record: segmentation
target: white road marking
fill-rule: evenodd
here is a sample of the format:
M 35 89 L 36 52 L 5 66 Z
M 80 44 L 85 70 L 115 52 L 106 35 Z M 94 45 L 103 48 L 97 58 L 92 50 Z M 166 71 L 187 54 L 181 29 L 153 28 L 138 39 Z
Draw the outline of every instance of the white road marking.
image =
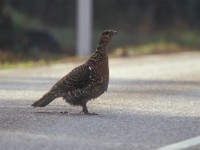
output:
M 185 140 L 186 141 L 180 141 L 180 142 L 165 146 L 158 149 L 156 150 L 182 150 L 186 148 L 188 148 L 194 146 L 200 145 L 200 136 L 193 138 Z

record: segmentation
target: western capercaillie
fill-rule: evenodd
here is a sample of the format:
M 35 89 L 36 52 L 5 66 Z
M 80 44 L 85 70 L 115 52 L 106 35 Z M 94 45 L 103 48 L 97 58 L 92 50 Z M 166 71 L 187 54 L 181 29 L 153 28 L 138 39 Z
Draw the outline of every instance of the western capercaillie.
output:
M 94 113 L 89 113 L 86 105 L 88 101 L 94 99 L 98 97 L 106 91 L 107 91 L 109 80 L 109 71 L 107 46 L 109 42 L 110 42 L 112 38 L 117 32 L 113 30 L 105 30 L 100 36 L 100 37 L 96 50 L 90 58 L 83 64 L 75 68 L 70 72 L 54 84 L 52 88 L 37 101 L 32 104 L 33 107 L 44 107 L 54 100 L 55 99 L 59 97 L 61 97 L 68 103 L 75 106 L 82 106 L 82 113 L 87 114 L 96 114 Z

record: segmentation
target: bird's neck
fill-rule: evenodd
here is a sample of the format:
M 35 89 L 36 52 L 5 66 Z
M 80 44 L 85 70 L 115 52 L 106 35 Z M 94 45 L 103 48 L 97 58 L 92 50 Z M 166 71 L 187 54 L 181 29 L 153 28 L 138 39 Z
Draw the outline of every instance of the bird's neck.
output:
M 97 45 L 97 50 L 106 50 L 106 48 L 108 44 L 108 42 L 106 41 L 100 40 Z
M 108 59 L 107 56 L 108 58 L 107 54 L 106 45 L 105 45 L 101 43 L 99 43 L 96 49 L 96 50 L 87 62 L 88 63 L 91 65 L 92 63 L 94 65 L 99 63 L 106 59 Z
M 98 58 L 102 58 L 103 57 L 104 58 L 107 54 L 107 48 L 108 42 L 106 42 L 102 40 L 100 40 L 97 45 L 97 47 L 95 53 L 92 55 Z

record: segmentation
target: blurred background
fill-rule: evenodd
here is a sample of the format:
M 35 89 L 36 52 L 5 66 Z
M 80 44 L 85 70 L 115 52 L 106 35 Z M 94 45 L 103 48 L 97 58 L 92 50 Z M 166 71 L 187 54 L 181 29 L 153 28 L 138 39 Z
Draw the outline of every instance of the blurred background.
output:
M 109 47 L 109 54 L 115 56 L 129 56 L 145 54 L 160 53 L 167 53 L 185 51 L 200 50 L 200 18 L 200 0 L 90 0 L 91 6 L 91 48 L 88 52 L 92 53 L 95 49 L 99 34 L 106 29 L 112 29 L 117 30 L 119 34 L 115 37 Z M 71 56 L 77 56 L 78 52 L 77 47 L 77 11 L 78 7 L 77 6 L 78 0 L 0 0 L 0 66 L 8 67 L 12 64 L 18 62 L 40 62 L 44 63 L 51 61 L 65 59 Z

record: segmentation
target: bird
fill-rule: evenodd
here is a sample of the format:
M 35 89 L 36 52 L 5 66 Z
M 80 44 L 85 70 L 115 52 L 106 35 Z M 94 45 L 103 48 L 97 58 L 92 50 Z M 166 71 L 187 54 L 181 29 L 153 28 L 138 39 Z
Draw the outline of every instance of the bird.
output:
M 73 106 L 81 106 L 82 108 L 81 114 L 90 115 L 96 115 L 96 113 L 91 113 L 88 111 L 87 104 L 88 101 L 95 99 L 107 91 L 108 86 L 109 82 L 109 64 L 107 47 L 108 45 L 111 41 L 113 37 L 113 36 L 117 34 L 117 31 L 113 30 L 106 30 L 101 33 L 95 52 L 92 55 L 86 62 L 79 66 L 75 68 L 70 72 L 63 77 L 54 84 L 51 89 L 38 100 L 31 105 L 31 106 L 36 107 L 44 107 L 46 106 L 54 100 L 59 97 L 61 97 L 68 103 Z M 67 110 L 66 113 L 68 113 Z

